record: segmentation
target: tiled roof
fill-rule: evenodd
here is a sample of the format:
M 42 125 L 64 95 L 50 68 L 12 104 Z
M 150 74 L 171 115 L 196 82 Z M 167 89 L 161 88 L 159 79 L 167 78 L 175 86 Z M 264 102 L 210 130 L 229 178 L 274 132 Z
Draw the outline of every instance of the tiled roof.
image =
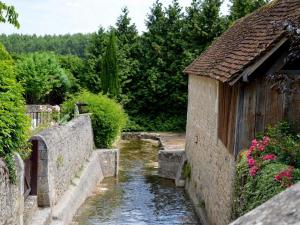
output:
M 189 66 L 185 69 L 185 73 L 196 75 L 207 76 L 224 82 L 231 81 L 239 75 L 249 66 L 258 60 L 283 38 L 285 33 L 283 27 L 284 21 L 298 19 L 300 16 L 300 0 L 275 0 L 253 13 L 239 20 L 220 37 L 199 57 Z

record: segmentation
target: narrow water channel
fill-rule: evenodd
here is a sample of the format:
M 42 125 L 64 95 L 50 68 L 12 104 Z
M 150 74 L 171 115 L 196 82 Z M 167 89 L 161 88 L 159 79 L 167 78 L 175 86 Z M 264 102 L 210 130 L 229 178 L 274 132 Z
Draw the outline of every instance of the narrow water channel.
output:
M 180 188 L 176 188 L 173 181 L 160 178 L 157 175 L 157 143 L 153 141 L 135 140 L 129 141 L 122 141 L 120 145 L 120 172 L 118 178 L 106 178 L 100 185 L 96 194 L 90 197 L 78 211 L 74 219 L 74 224 L 83 225 L 96 225 L 100 224 L 109 225 L 161 225 L 184 224 L 199 224 L 191 203 L 185 194 L 184 190 Z

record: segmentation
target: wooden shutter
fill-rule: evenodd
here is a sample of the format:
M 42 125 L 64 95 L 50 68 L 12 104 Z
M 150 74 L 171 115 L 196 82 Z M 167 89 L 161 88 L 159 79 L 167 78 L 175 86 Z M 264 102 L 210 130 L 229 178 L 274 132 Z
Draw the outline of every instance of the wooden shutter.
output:
M 220 82 L 219 85 L 219 96 L 218 129 L 218 136 L 219 138 L 231 153 L 233 154 L 234 148 L 235 131 L 236 119 L 237 104 L 238 94 L 238 88 L 237 86 L 233 86 L 233 87 L 227 84 L 224 84 Z

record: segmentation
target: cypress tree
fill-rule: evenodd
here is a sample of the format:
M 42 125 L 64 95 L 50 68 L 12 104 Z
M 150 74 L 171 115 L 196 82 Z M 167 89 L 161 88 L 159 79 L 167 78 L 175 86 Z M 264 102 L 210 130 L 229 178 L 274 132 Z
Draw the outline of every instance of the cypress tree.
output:
M 101 78 L 102 86 L 102 91 L 103 89 L 104 94 L 108 94 L 114 97 L 116 97 L 119 93 L 119 79 L 117 61 L 117 48 L 116 39 L 114 31 L 111 31 L 108 44 L 107 45 L 105 54 L 103 60 L 103 70 Z

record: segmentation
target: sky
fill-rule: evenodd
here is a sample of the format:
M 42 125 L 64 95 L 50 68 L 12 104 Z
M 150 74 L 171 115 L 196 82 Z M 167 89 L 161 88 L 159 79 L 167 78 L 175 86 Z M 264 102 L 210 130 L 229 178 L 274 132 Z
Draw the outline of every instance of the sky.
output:
M 16 10 L 19 14 L 19 21 L 21 25 L 20 29 L 16 29 L 12 25 L 6 24 L 0 24 L 0 33 L 10 34 L 13 33 L 34 34 L 41 35 L 47 34 L 86 33 L 95 32 L 101 24 L 105 29 L 114 24 L 121 13 L 121 9 L 126 6 L 128 7 L 132 20 L 136 25 L 140 33 L 146 30 L 145 23 L 146 15 L 150 12 L 150 8 L 156 0 L 3 0 L 6 4 L 15 6 Z M 225 0 L 221 10 L 224 15 L 227 12 L 228 0 Z M 191 0 L 179 0 L 181 6 L 184 7 L 188 6 L 191 2 Z M 172 0 L 161 0 L 165 7 L 172 2 Z

